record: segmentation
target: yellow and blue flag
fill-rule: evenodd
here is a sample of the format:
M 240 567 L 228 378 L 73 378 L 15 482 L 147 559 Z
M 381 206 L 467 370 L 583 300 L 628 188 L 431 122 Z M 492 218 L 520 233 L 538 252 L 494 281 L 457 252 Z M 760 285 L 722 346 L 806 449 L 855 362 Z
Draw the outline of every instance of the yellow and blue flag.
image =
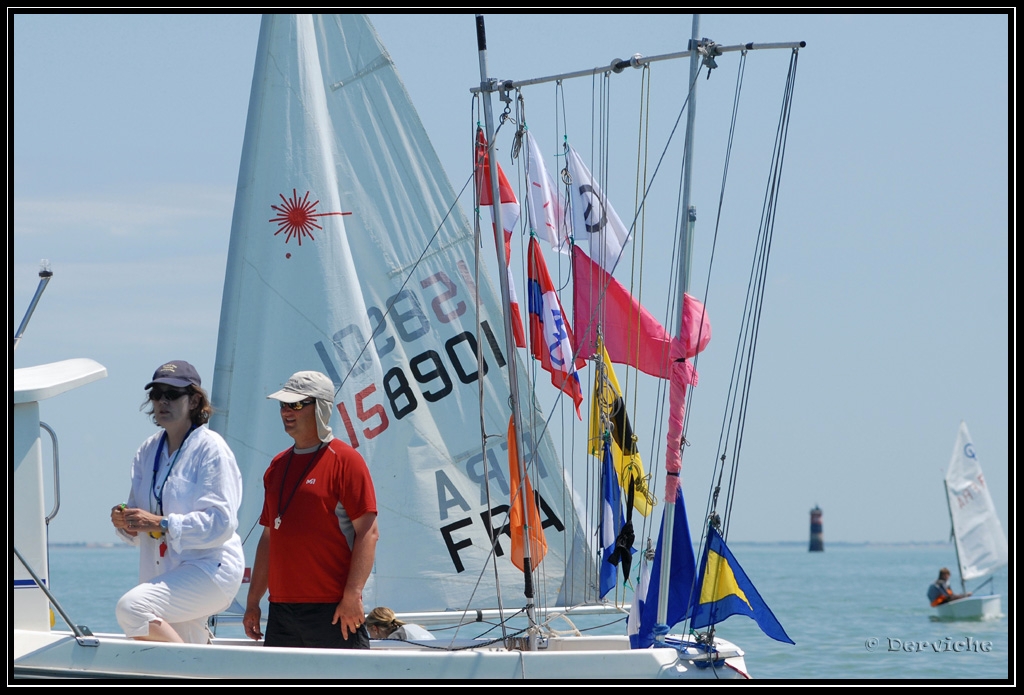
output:
M 740 614 L 752 618 L 766 635 L 778 641 L 794 644 L 770 609 L 761 597 L 715 528 L 709 525 L 708 538 L 697 584 L 700 592 L 695 598 L 691 616 L 691 627 L 696 629 L 719 623 L 729 616 Z

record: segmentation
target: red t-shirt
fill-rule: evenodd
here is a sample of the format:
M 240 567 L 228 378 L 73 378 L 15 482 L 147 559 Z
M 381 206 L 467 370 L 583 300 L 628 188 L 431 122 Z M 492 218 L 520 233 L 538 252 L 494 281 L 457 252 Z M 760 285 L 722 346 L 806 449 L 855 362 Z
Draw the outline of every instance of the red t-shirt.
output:
M 270 529 L 269 558 L 269 584 L 270 600 L 277 603 L 337 603 L 342 599 L 351 560 L 354 533 L 351 521 L 377 511 L 374 488 L 365 460 L 349 445 L 336 438 L 316 452 L 296 455 L 291 448 L 274 457 L 264 476 L 265 496 L 260 523 Z

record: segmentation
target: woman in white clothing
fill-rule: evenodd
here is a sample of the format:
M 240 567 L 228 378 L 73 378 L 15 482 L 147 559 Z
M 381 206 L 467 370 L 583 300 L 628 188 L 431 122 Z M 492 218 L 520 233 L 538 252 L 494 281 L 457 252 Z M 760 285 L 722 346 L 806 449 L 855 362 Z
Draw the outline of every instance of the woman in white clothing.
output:
M 375 608 L 366 616 L 365 624 L 371 639 L 391 639 L 408 641 L 413 640 L 431 640 L 435 639 L 434 635 L 420 625 L 405 622 L 396 618 L 395 614 L 391 608 L 380 606 Z
M 131 466 L 131 488 L 127 502 L 113 507 L 110 518 L 120 539 L 140 548 L 140 584 L 125 594 L 117 604 L 115 616 L 127 636 L 141 640 L 200 643 L 209 642 L 208 617 L 227 608 L 239 589 L 244 571 L 244 556 L 237 530 L 237 516 L 242 494 L 241 477 L 233 454 L 223 438 L 205 425 L 213 411 L 195 368 L 186 361 L 171 361 L 159 367 L 148 384 L 148 413 L 161 429 L 142 443 Z

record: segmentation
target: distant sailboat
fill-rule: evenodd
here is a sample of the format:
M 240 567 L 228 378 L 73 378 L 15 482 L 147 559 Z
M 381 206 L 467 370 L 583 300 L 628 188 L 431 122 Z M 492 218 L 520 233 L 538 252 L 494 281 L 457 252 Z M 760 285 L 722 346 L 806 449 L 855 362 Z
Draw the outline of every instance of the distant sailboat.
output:
M 966 424 L 961 422 L 953 452 L 944 481 L 962 593 L 967 593 L 966 581 L 985 577 L 1008 563 L 1008 544 L 975 452 Z M 961 620 L 994 618 L 1002 615 L 1000 595 L 993 593 L 978 595 L 976 591 L 970 596 L 936 605 L 936 616 L 941 619 Z

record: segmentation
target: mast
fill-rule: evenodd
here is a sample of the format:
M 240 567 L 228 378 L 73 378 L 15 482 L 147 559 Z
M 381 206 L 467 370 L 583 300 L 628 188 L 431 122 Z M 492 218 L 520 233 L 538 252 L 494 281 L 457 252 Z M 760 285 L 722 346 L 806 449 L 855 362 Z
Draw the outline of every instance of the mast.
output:
M 519 394 L 516 356 L 517 352 L 513 334 L 510 312 L 510 295 L 507 273 L 503 271 L 507 266 L 500 202 L 498 164 L 492 151 L 488 158 L 492 200 L 492 209 L 494 233 L 504 324 L 510 394 L 515 435 L 516 463 L 520 481 L 526 481 L 523 458 L 522 423 Z M 494 131 L 491 96 L 497 81 L 487 77 L 486 36 L 483 15 L 477 14 L 476 24 L 481 83 L 479 88 L 484 94 L 483 104 L 487 147 L 492 148 Z M 528 503 L 525 484 L 520 487 L 519 501 L 525 522 L 523 529 L 523 560 L 524 590 L 528 620 L 531 627 L 536 625 L 529 530 Z M 529 644 L 530 651 L 537 650 L 537 636 L 530 631 Z
M 960 558 L 959 541 L 958 535 L 956 529 L 956 524 L 953 516 L 952 507 L 950 501 L 948 481 L 945 479 L 943 480 L 948 512 L 950 516 L 952 536 L 953 536 L 954 547 L 957 558 L 958 575 L 960 579 L 961 593 L 966 593 L 965 581 L 963 575 L 963 566 Z
M 698 46 L 700 14 L 694 14 L 692 18 L 691 38 L 689 48 L 690 60 L 684 154 L 683 208 L 685 212 L 680 231 L 680 255 L 678 284 L 679 292 L 677 311 L 678 321 L 677 335 L 681 341 L 683 337 L 682 310 L 685 292 L 688 288 L 692 239 L 692 224 L 695 219 L 695 212 L 691 210 L 690 202 L 691 176 L 693 156 L 693 134 L 696 111 L 696 78 L 700 65 Z M 667 625 L 668 598 L 670 582 L 675 506 L 673 498 L 672 504 L 666 504 L 664 508 L 662 534 L 663 539 L 657 611 L 657 625 Z M 664 644 L 665 634 L 658 634 L 655 639 L 658 644 Z
M 40 281 L 33 297 L 13 340 L 12 352 L 16 350 L 31 318 L 42 294 L 53 275 L 48 262 L 45 258 L 41 263 L 39 274 Z

